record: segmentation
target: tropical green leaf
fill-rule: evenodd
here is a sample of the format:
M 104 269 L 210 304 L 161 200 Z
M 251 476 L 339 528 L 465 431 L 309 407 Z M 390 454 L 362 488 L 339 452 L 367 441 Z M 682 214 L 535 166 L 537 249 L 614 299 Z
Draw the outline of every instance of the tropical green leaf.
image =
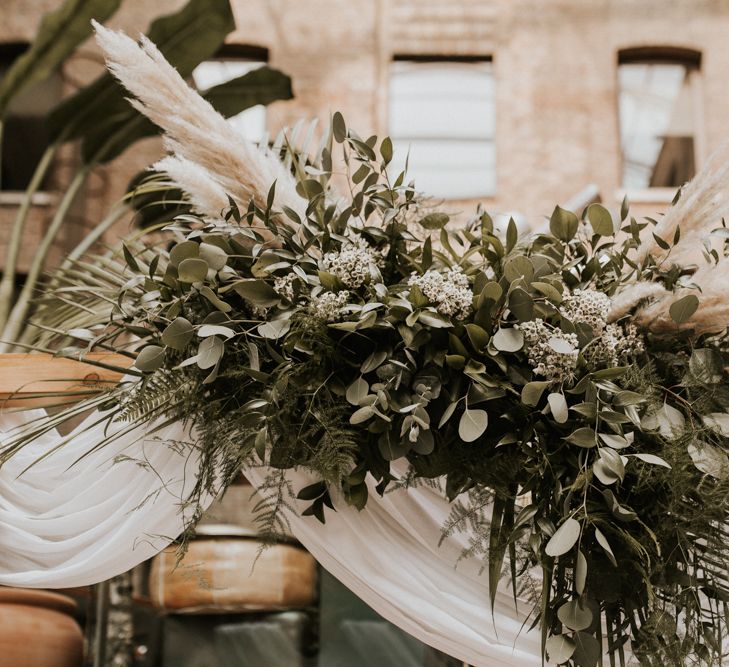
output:
M 225 117 L 231 117 L 251 107 L 258 105 L 266 105 L 276 101 L 292 99 L 293 95 L 290 77 L 278 70 L 268 67 L 261 67 L 252 71 L 202 92 L 202 96 L 211 103 L 214 108 Z
M 3 116 L 12 98 L 24 89 L 45 79 L 62 64 L 65 59 L 74 52 L 77 47 L 91 35 L 92 31 L 91 21 L 94 19 L 102 23 L 114 14 L 122 0 L 67 0 L 59 7 L 43 17 L 37 34 L 29 49 L 16 59 L 0 81 L 0 117 Z
M 117 156 L 140 136 L 148 136 L 149 128 L 155 127 L 132 107 L 125 98 L 127 94 L 110 74 L 106 73 L 57 106 L 49 115 L 49 129 L 52 140 L 63 135 L 65 139 L 83 139 L 82 153 L 86 162 L 92 158 L 104 161 Z M 228 33 L 236 28 L 229 0 L 191 0 L 180 12 L 156 19 L 148 32 L 148 37 L 182 76 L 189 76 L 198 64 L 214 55 Z M 98 153 L 103 148 L 103 154 Z

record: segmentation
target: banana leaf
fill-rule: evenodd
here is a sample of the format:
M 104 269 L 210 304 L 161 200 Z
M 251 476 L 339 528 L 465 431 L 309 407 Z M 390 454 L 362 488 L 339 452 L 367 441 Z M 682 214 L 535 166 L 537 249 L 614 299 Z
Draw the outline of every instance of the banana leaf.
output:
M 52 141 L 62 139 L 66 140 L 83 139 L 82 154 L 85 161 L 90 161 L 93 155 L 97 160 L 107 160 L 119 154 L 135 140 L 147 134 L 139 132 L 145 126 L 142 118 L 127 102 L 124 91 L 110 74 L 104 73 L 90 84 L 62 102 L 49 115 L 49 130 Z M 175 14 L 162 17 L 153 22 L 148 32 L 149 39 L 156 44 L 169 62 L 184 76 L 189 76 L 196 65 L 212 56 L 222 44 L 226 35 L 236 28 L 229 0 L 191 0 L 184 8 Z M 102 156 L 98 154 L 100 147 L 112 134 L 120 137 Z
M 209 89 L 203 96 L 225 117 L 233 116 L 248 108 L 260 104 L 264 105 L 277 100 L 292 99 L 291 78 L 274 68 L 263 67 Z M 112 144 L 107 147 L 99 161 L 105 163 L 112 160 L 125 151 L 128 146 L 143 138 L 157 135 L 160 131 L 150 120 L 144 117 L 135 110 L 124 100 L 130 112 L 127 116 L 126 127 Z M 88 133 L 84 140 L 82 151 L 85 160 L 90 160 L 108 138 L 110 131 L 108 124 L 101 124 Z M 118 123 L 111 132 L 121 127 Z
M 113 15 L 120 5 L 121 0 L 67 0 L 58 9 L 47 14 L 43 19 L 36 37 L 31 47 L 14 62 L 0 83 L 0 117 L 4 114 L 11 99 L 25 88 L 47 78 L 92 32 L 91 19 L 103 22 Z

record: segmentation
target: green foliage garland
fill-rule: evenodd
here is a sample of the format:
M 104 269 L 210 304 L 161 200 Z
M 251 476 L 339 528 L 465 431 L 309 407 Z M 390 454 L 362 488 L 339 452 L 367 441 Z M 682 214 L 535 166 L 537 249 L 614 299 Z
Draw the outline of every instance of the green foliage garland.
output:
M 282 471 L 299 467 L 313 471 L 321 480 L 295 492 L 310 504 L 305 512 L 323 522 L 335 496 L 364 510 L 371 488 L 380 493 L 397 482 L 390 463 L 404 458 L 411 467 L 407 482 L 441 478 L 455 509 L 445 531 L 466 529 L 473 535 L 467 556 L 483 559 L 493 596 L 502 573 L 535 602 L 534 623 L 541 625 L 545 655 L 553 662 L 593 667 L 607 649 L 612 664 L 624 664 L 626 642 L 643 664 L 720 663 L 727 607 L 727 493 L 729 489 L 729 401 L 726 334 L 698 334 L 684 326 L 701 303 L 695 296 L 677 299 L 670 310 L 676 330 L 660 335 L 638 329 L 629 314 L 609 323 L 611 298 L 636 281 L 650 281 L 672 290 L 691 277 L 650 257 L 638 262 L 634 252 L 649 221 L 637 222 L 623 206 L 619 221 L 599 203 L 587 208 L 582 219 L 557 206 L 546 233 L 520 239 L 512 220 L 502 236 L 483 210 L 457 229 L 399 174 L 393 182 L 385 169 L 393 157 L 390 139 L 360 138 L 336 114 L 331 138 L 316 158 L 294 157 L 299 193 L 309 201 L 305 220 L 291 209 L 273 210 L 274 184 L 266 208 L 230 206 L 218 222 L 182 215 L 168 228 L 175 241 L 169 248 L 127 245 L 122 267 L 85 281 L 83 269 L 66 271 L 39 311 L 61 305 L 76 316 L 77 328 L 56 332 L 58 342 L 72 336 L 86 349 L 132 349 L 141 379 L 110 390 L 104 399 L 111 418 L 143 423 L 183 419 L 195 429 L 203 457 L 197 495 L 231 481 L 245 465 L 264 463 Z M 343 201 L 332 190 L 332 152 L 340 149 L 348 169 L 351 196 Z M 275 499 L 264 507 L 269 528 L 280 520 L 276 510 L 289 498 L 283 473 L 270 483 Z M 540 567 L 543 581 L 534 583 L 528 571 Z

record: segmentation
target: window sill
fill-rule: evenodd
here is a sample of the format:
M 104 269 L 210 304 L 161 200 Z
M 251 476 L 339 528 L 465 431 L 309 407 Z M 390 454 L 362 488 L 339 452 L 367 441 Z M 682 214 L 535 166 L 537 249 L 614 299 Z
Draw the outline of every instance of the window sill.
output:
M 678 190 L 678 187 L 654 187 L 656 188 L 633 189 L 620 189 L 616 191 L 616 200 L 621 201 L 627 196 L 629 204 L 670 204 L 673 200 Z
M 0 191 L 0 207 L 16 207 L 21 205 L 25 198 L 26 194 L 24 191 Z M 42 191 L 33 194 L 31 200 L 32 206 L 48 207 L 53 206 L 57 201 L 57 197 L 54 193 Z

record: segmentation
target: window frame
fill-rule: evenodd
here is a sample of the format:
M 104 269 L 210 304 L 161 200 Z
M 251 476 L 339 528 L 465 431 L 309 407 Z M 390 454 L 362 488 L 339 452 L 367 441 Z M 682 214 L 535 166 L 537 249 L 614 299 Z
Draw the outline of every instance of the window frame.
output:
M 621 48 L 617 52 L 615 75 L 615 101 L 618 147 L 618 181 L 619 185 L 615 197 L 620 200 L 627 196 L 629 200 L 636 203 L 657 204 L 671 204 L 679 187 L 668 187 L 652 186 L 641 188 L 625 187 L 623 179 L 625 159 L 623 149 L 620 104 L 621 87 L 620 82 L 620 69 L 621 65 L 640 64 L 668 64 L 684 66 L 689 74 L 692 103 L 693 144 L 695 173 L 699 171 L 705 159 L 705 144 L 702 87 L 702 69 L 703 55 L 701 51 L 692 48 L 669 45 L 645 45 Z
M 9 68 L 14 62 L 19 57 L 29 49 L 31 45 L 28 41 L 0 41 L 0 64 L 5 65 Z M 27 188 L 23 190 L 13 189 L 3 189 L 0 183 L 0 207 L 18 207 L 25 198 Z M 40 187 L 33 193 L 30 204 L 34 206 L 51 206 L 56 202 L 57 198 L 52 189 L 47 187 Z M 52 165 L 46 177 L 52 176 Z M 54 76 L 59 73 L 55 72 L 49 76 Z M 58 101 L 62 100 L 62 95 Z
M 199 63 L 198 66 L 205 63 L 226 62 L 249 62 L 262 63 L 261 67 L 269 65 L 269 49 L 265 47 L 246 43 L 227 43 L 220 46 L 212 56 Z M 265 141 L 268 130 L 268 109 L 266 105 L 263 105 L 263 114 L 264 126 L 262 135 Z M 197 89 L 197 85 L 194 79 L 194 73 L 191 73 L 189 80 L 193 86 Z M 239 113 L 244 114 L 251 109 L 247 109 Z
M 423 63 L 452 63 L 475 64 L 487 63 L 491 65 L 491 73 L 493 85 L 496 86 L 495 63 L 494 54 L 481 52 L 464 54 L 421 52 L 398 52 L 391 54 L 383 82 L 385 91 L 383 111 L 385 134 L 391 136 L 392 72 L 392 64 L 400 62 Z M 486 202 L 494 199 L 498 193 L 497 122 L 498 124 L 496 97 L 495 94 L 493 99 L 494 131 L 488 141 L 492 142 L 494 154 L 493 183 L 493 188 L 484 187 L 482 192 L 468 196 L 440 196 L 446 201 L 456 202 L 476 200 Z

